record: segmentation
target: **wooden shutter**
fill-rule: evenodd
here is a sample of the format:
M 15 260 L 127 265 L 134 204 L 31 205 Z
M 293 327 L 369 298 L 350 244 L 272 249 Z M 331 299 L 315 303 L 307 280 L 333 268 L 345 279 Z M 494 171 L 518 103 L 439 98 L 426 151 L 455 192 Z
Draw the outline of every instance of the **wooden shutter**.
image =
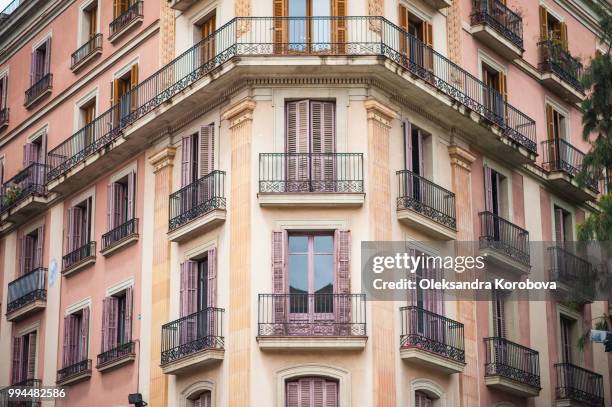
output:
M 23 149 L 23 166 L 24 168 L 34 163 L 38 162 L 39 154 L 39 145 L 32 143 L 25 143 Z
M 337 294 L 346 294 L 343 296 L 338 297 L 336 307 L 334 308 L 338 331 L 336 335 L 341 336 L 350 334 L 351 309 L 350 286 L 350 252 L 351 240 L 349 231 L 336 230 L 334 236 L 334 247 L 335 277 L 336 285 L 335 290 Z
M 181 278 L 180 301 L 180 312 L 182 318 L 196 312 L 197 306 L 197 263 L 193 261 L 189 260 L 181 264 Z
M 199 178 L 204 177 L 214 170 L 214 123 L 201 127 L 199 142 L 199 172 L 200 170 Z
M 101 351 L 104 352 L 109 350 L 108 344 L 109 344 L 108 330 L 109 322 L 110 305 L 110 301 L 109 297 L 105 297 L 103 300 L 102 324 L 101 329 Z
M 83 229 L 83 221 L 84 215 L 82 207 L 74 207 L 73 210 L 73 251 L 83 246 L 83 237 L 85 232 Z
M 287 0 L 273 0 L 274 29 L 274 53 L 284 53 L 285 51 L 287 39 L 287 22 L 283 17 L 287 17 Z
M 112 215 L 114 219 L 113 222 L 113 229 L 123 224 L 126 218 L 125 207 L 124 203 L 126 199 L 126 190 L 123 184 L 117 182 L 113 184 L 114 194 L 114 199 L 112 207 L 113 211 Z
M 138 107 L 138 90 L 136 89 L 139 82 L 139 71 L 138 64 L 134 64 L 131 68 L 130 73 L 130 107 L 132 111 Z
M 43 225 L 39 226 L 37 230 L 37 236 L 34 255 L 34 261 L 32 267 L 34 269 L 38 268 L 43 267 L 44 243 L 45 238 L 44 233 L 45 228 L 43 223 Z
M 80 332 L 78 332 L 79 341 L 78 350 L 78 360 L 79 362 L 87 359 L 88 351 L 88 341 L 89 327 L 89 323 L 90 311 L 88 307 L 82 309 L 80 329 Z
M 28 346 L 27 367 L 26 365 L 27 372 L 26 376 L 23 380 L 30 379 L 35 379 L 36 357 L 36 352 L 37 332 L 32 332 L 28 334 Z
M 310 108 L 308 99 L 300 101 L 286 103 L 286 152 L 288 153 L 287 160 L 287 179 L 289 182 L 287 188 L 296 192 L 306 189 L 305 185 L 310 177 L 310 169 L 308 153 L 310 152 Z
M 571 328 L 572 322 L 564 317 L 560 317 L 560 327 L 562 355 L 562 362 L 567 363 L 572 363 L 572 351 L 571 332 Z
M 426 21 L 422 21 L 422 35 L 424 44 L 428 47 L 423 47 L 423 63 L 424 67 L 430 71 L 433 71 L 433 28 L 432 24 Z
M 68 315 L 64 317 L 64 325 L 63 348 L 63 363 L 62 367 L 66 367 L 70 365 L 70 346 L 69 348 L 70 340 L 70 327 L 72 319 L 72 315 Z
M 216 307 L 217 285 L 217 263 L 216 248 L 212 248 L 208 250 L 207 257 L 207 263 L 208 267 L 207 274 L 207 302 L 208 300 L 207 307 Z
M 114 0 L 114 18 L 116 18 L 126 11 L 129 5 L 128 0 Z
M 487 166 L 485 166 L 484 169 L 485 196 L 485 210 L 493 213 L 493 194 L 492 177 L 492 173 L 491 169 Z
M 111 106 L 114 106 L 118 104 L 120 100 L 121 96 L 121 90 L 123 81 L 121 79 L 117 78 L 111 82 Z
M 89 21 L 89 39 L 92 39 L 97 33 L 97 14 L 98 12 L 97 5 L 94 4 L 92 8 L 90 9 L 88 13 Z
M 310 105 L 311 151 L 313 155 L 311 159 L 312 173 L 313 186 L 318 191 L 334 190 L 335 168 L 335 159 L 332 153 L 335 151 L 335 104 L 328 102 L 312 101 Z
M 417 170 L 418 168 L 418 173 L 420 176 L 424 176 L 424 164 L 423 143 L 423 135 L 421 130 L 417 128 L 417 146 L 416 146 L 418 154 L 418 163 Z
M 338 383 L 333 381 L 325 381 L 324 386 L 325 398 L 325 402 L 324 407 L 338 407 Z
M 286 383 L 286 393 L 285 397 L 286 401 L 286 407 L 301 407 L 299 400 L 300 383 L 293 381 Z
M 346 15 L 346 0 L 332 0 L 332 16 L 340 17 L 332 20 L 334 25 L 333 30 L 333 36 L 332 40 L 336 46 L 336 50 L 331 50 L 337 54 L 344 54 L 346 51 L 346 19 L 344 18 Z
M 300 386 L 299 391 L 300 403 L 300 407 L 305 406 L 314 407 L 314 403 L 312 399 L 312 380 L 305 378 L 307 379 L 300 379 L 298 382 Z
M 539 7 L 539 11 L 540 33 L 540 41 L 544 41 L 548 39 L 548 13 L 545 7 L 544 7 L 540 5 Z
M 0 110 L 6 109 L 7 105 L 8 82 L 8 77 L 9 76 L 5 75 L 1 77 L 0 78 Z M 1 178 L 0 181 L 2 181 Z
M 22 275 L 28 273 L 33 269 L 34 251 L 34 239 L 28 235 L 24 235 L 22 242 L 23 252 L 22 250 L 23 266 Z
M 185 187 L 191 183 L 193 178 L 192 170 L 193 166 L 192 159 L 192 136 L 182 137 L 182 150 L 181 173 L 181 187 Z
M 504 338 L 506 337 L 505 312 L 505 301 L 504 294 L 496 290 L 493 294 L 493 308 L 494 330 L 494 336 Z
M 50 72 L 51 51 L 51 37 L 48 37 L 45 44 L 45 52 L 43 64 L 43 76 L 49 74 Z
M 127 220 L 135 219 L 135 199 L 134 199 L 136 191 L 136 175 L 135 171 L 131 171 L 127 177 Z
M 405 170 L 406 169 L 410 171 L 413 171 L 412 154 L 412 134 L 411 136 L 412 130 L 410 121 L 405 120 L 403 123 L 404 145 Z
M 37 67 L 38 59 L 37 54 L 37 50 L 34 50 L 31 55 L 30 74 L 30 86 L 34 85 L 37 81 L 37 77 L 38 71 Z
M 272 249 L 271 258 L 273 283 L 272 281 L 273 292 L 276 296 L 273 297 L 273 321 L 280 325 L 275 325 L 275 331 L 280 334 L 285 328 L 283 324 L 286 320 L 286 313 L 287 309 L 284 294 L 288 294 L 287 281 L 287 255 L 288 235 L 286 230 L 272 232 Z
M 108 340 L 107 344 L 108 346 L 108 350 L 116 348 L 118 341 L 117 333 L 118 329 L 118 298 L 110 295 L 108 302 L 109 302 L 108 309 L 108 331 L 107 335 Z
M 564 213 L 563 209 L 555 208 L 554 211 L 555 233 L 555 239 L 557 243 L 564 243 L 565 239 L 565 220 Z
M 12 374 L 11 383 L 13 384 L 17 383 L 21 381 L 21 375 L 22 369 L 21 369 L 23 350 L 23 337 L 14 337 L 13 340 L 12 368 Z
M 124 334 L 123 343 L 129 343 L 132 339 L 132 326 L 133 304 L 133 287 L 128 287 L 125 292 L 125 304 L 124 327 L 125 327 Z
M 567 25 L 564 21 L 559 23 L 560 31 L 560 39 L 561 45 L 563 49 L 568 50 L 568 42 Z
M 400 53 L 407 55 L 409 52 L 408 30 L 409 18 L 409 13 L 407 8 L 403 4 L 399 4 L 399 25 L 401 29 L 399 34 L 400 38 Z

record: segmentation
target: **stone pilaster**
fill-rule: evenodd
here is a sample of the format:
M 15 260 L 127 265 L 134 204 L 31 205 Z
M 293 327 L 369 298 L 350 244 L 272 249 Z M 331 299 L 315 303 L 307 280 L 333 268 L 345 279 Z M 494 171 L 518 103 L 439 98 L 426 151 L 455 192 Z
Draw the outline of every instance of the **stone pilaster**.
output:
M 229 321 L 227 355 L 229 366 L 229 407 L 248 407 L 250 403 L 250 357 L 252 332 L 251 327 L 251 303 L 250 299 L 251 263 L 251 204 L 255 192 L 251 190 L 252 184 L 251 164 L 252 160 L 252 120 L 255 102 L 247 97 L 224 112 L 223 119 L 229 122 L 231 149 L 231 161 L 229 207 L 230 241 L 229 294 Z
M 150 393 L 148 402 L 151 407 L 163 407 L 168 406 L 168 378 L 162 371 L 160 367 L 161 345 L 161 326 L 168 321 L 169 316 L 170 290 L 170 243 L 167 237 L 169 213 L 169 196 L 172 191 L 172 170 L 176 149 L 172 147 L 166 147 L 149 157 L 155 176 L 155 190 L 153 222 L 154 223 L 152 273 L 151 335 Z
M 168 64 L 174 58 L 175 52 L 175 11 L 170 7 L 171 2 L 167 0 L 160 0 L 160 18 L 159 22 L 160 26 L 159 58 L 161 66 Z
M 393 120 L 397 118 L 397 114 L 393 110 L 373 99 L 368 99 L 365 103 L 368 125 L 368 190 L 367 194 L 368 200 L 370 232 L 370 239 L 376 241 L 388 241 L 392 239 L 391 186 L 391 174 L 389 166 L 389 138 Z M 370 319 L 373 360 L 373 382 L 374 386 L 373 405 L 380 407 L 396 407 L 396 385 L 395 362 L 398 352 L 395 348 L 394 315 L 394 304 L 390 301 L 370 301 L 371 308 Z
M 462 42 L 461 39 L 463 34 L 462 27 L 461 4 L 462 0 L 452 0 L 452 6 L 446 9 L 448 14 L 446 19 L 447 25 L 447 33 L 448 55 L 450 60 L 455 63 L 461 65 L 462 61 L 461 60 L 462 53 L 461 46 Z
M 452 188 L 456 195 L 457 242 L 464 242 L 475 241 L 473 226 L 471 176 L 471 166 L 477 157 L 467 150 L 457 145 L 449 145 L 448 150 L 451 163 Z M 476 301 L 467 300 L 457 301 L 457 320 L 464 324 L 465 346 L 465 365 L 464 372 L 459 375 L 459 401 L 458 406 L 463 407 L 479 405 L 478 388 L 478 350 L 476 316 Z M 458 244 L 457 255 L 466 254 L 460 251 L 473 249 Z

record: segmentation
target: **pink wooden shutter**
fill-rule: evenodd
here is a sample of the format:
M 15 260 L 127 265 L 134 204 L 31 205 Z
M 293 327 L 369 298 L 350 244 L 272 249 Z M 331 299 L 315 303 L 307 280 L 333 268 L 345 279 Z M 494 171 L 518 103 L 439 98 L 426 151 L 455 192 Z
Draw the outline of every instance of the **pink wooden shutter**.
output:
M 26 264 L 25 266 L 26 246 L 26 241 L 25 236 L 22 236 L 18 238 L 18 248 L 17 246 L 18 254 L 18 262 L 19 264 L 18 277 L 23 275 L 25 274 L 25 270 Z
M 324 407 L 338 407 L 338 386 L 337 382 L 331 381 L 325 381 L 325 402 Z
M 555 208 L 554 212 L 555 232 L 555 236 L 557 244 L 563 244 L 565 240 L 565 236 L 564 232 L 565 228 L 564 221 L 564 215 L 563 210 L 559 208 Z
M 198 276 L 198 264 L 193 261 L 188 261 L 188 276 L 187 297 L 188 315 L 191 315 L 197 311 L 197 298 Z M 187 318 L 187 340 L 190 342 L 196 339 L 196 317 Z
M 132 339 L 132 326 L 133 304 L 133 287 L 128 287 L 125 292 L 126 303 L 125 316 L 125 322 L 124 324 L 125 328 L 124 339 L 124 343 L 129 343 Z
M 82 361 L 87 359 L 88 351 L 88 342 L 89 324 L 89 320 L 90 312 L 89 307 L 82 309 L 80 332 L 79 333 L 79 354 L 78 361 Z
M 300 386 L 298 382 L 286 382 L 286 407 L 301 407 L 299 403 L 299 396 Z
M 23 236 L 23 250 L 22 254 L 23 258 L 23 267 L 24 267 L 22 275 L 31 271 L 33 267 L 34 243 L 35 245 L 34 239 L 29 235 Z
M 12 374 L 11 383 L 13 384 L 17 383 L 21 381 L 21 361 L 23 353 L 22 354 L 23 338 L 21 337 L 14 337 L 13 340 L 12 370 Z
M 51 50 L 51 37 L 48 37 L 46 41 L 45 52 L 45 54 L 43 64 L 44 64 L 43 71 L 43 75 L 50 73 Z
M 43 267 L 44 243 L 45 239 L 44 230 L 45 229 L 44 224 L 39 227 L 37 231 L 37 235 L 35 251 L 33 269 Z
M 199 140 L 199 178 L 207 175 L 214 170 L 214 123 L 209 125 L 203 126 L 201 128 Z
M 200 407 L 210 407 L 212 406 L 211 401 L 211 393 L 207 391 L 206 391 L 199 396 Z
M 109 343 L 108 332 L 110 305 L 109 297 L 105 297 L 103 300 L 102 324 L 101 331 L 101 351 L 104 352 L 109 350 L 108 343 Z
M 184 187 L 190 184 L 193 178 L 192 171 L 192 144 L 192 140 L 191 136 L 187 136 L 182 139 L 182 152 L 181 175 L 181 186 Z
M 312 392 L 312 399 L 311 403 L 315 406 L 324 406 L 326 407 L 324 399 L 325 397 L 325 381 L 320 378 L 315 378 L 311 380 Z
M 217 267 L 216 262 L 217 264 L 216 248 L 211 248 L 208 252 L 208 257 L 207 284 L 208 294 L 207 292 L 208 307 L 216 307 L 217 280 L 216 282 Z
M 285 327 L 284 323 L 286 319 L 287 302 L 284 295 L 288 294 L 286 281 L 287 275 L 287 251 L 288 235 L 286 230 L 281 231 L 276 231 L 272 232 L 272 265 L 273 287 L 273 294 L 275 294 L 273 298 L 273 321 L 279 325 L 275 325 L 275 331 L 281 334 Z
M 503 293 L 499 292 L 494 292 L 493 312 L 494 318 L 494 333 L 496 337 L 506 338 L 505 318 L 504 305 L 505 301 L 504 300 Z
M 118 339 L 117 337 L 118 315 L 118 300 L 116 297 L 110 296 L 109 299 L 108 337 L 108 345 L 110 350 L 116 348 Z
M 36 348 L 37 332 L 31 332 L 28 336 L 28 351 L 27 370 L 27 374 L 24 380 L 29 379 L 35 379 L 36 355 Z
M 300 379 L 298 382 L 300 386 L 300 406 L 305 406 L 314 407 L 314 403 L 313 403 L 311 395 L 312 389 L 312 379 L 308 378 Z
M 314 187 L 320 190 L 333 190 L 333 181 L 335 177 L 335 166 L 334 157 L 331 153 L 335 153 L 335 107 L 334 103 L 328 102 L 313 101 L 310 105 L 310 121 L 312 142 L 311 149 L 315 155 L 312 158 L 312 166 L 313 180 L 318 181 L 327 181 L 319 185 L 315 183 Z
M 85 231 L 83 229 L 83 217 L 84 219 L 83 209 L 79 207 L 74 207 L 73 210 L 73 239 L 72 237 L 73 243 L 72 242 L 73 249 L 71 250 L 75 250 L 79 248 L 83 245 L 83 236 Z
M 127 190 L 127 220 L 131 220 L 135 218 L 135 203 L 134 199 L 135 195 L 136 179 L 136 175 L 135 171 L 131 171 L 128 175 Z
M 79 354 L 78 350 L 80 339 L 79 337 L 80 333 L 80 324 L 83 320 L 78 316 L 74 315 L 71 319 L 71 323 L 70 328 L 71 326 L 70 337 L 70 348 L 71 364 L 79 362 Z
M 124 211 L 125 191 L 123 185 L 119 183 L 113 183 L 114 194 L 113 213 L 112 212 L 113 222 L 113 229 L 119 226 L 123 223 L 124 215 L 123 211 Z
M 32 143 L 26 143 L 23 147 L 23 168 L 27 167 L 32 164 L 38 162 L 39 156 L 39 145 Z
M 67 227 L 66 240 L 66 254 L 71 252 L 73 250 L 74 230 L 74 208 L 69 208 L 68 211 Z
M 179 305 L 180 309 L 180 316 L 181 318 L 187 315 L 187 311 L 188 307 L 186 303 L 187 299 L 187 287 L 188 267 L 187 262 L 180 263 L 180 301 Z
M 297 191 L 306 189 L 303 183 L 310 178 L 310 169 L 308 153 L 310 153 L 310 124 L 309 101 L 304 99 L 303 101 L 291 102 L 287 103 L 286 110 L 286 152 L 288 153 L 287 162 L 287 181 L 298 181 L 294 184 L 288 185 L 288 190 Z
M 0 78 L 0 110 L 6 109 L 7 105 L 7 95 L 8 81 L 8 77 L 9 76 L 5 75 L 4 76 Z
M 424 167 L 423 146 L 423 135 L 421 130 L 419 129 L 417 132 L 417 138 L 418 160 L 418 168 L 419 174 L 420 176 L 424 176 Z
M 114 183 L 111 183 L 107 185 L 107 230 L 109 231 L 115 228 L 113 227 L 114 221 L 113 211 L 114 203 Z
M 334 242 L 335 252 L 334 257 L 336 272 L 336 294 L 345 294 L 337 298 L 337 307 L 335 307 L 336 319 L 338 323 L 337 327 L 339 330 L 338 335 L 342 336 L 350 333 L 351 308 L 350 287 L 350 246 L 351 240 L 349 231 L 335 230 Z
M 64 317 L 64 326 L 63 349 L 63 363 L 62 367 L 67 367 L 70 363 L 70 354 L 69 343 L 70 327 L 71 315 L 69 315 Z
M 485 211 L 493 212 L 493 197 L 492 176 L 492 172 L 489 167 L 485 166 L 484 169 L 485 194 Z
M 36 78 L 37 72 L 37 62 L 38 58 L 37 57 L 37 52 L 38 51 L 34 50 L 31 55 L 30 76 L 30 86 L 34 85 L 37 80 Z
M 404 149 L 405 149 L 404 153 L 405 157 L 405 168 L 410 171 L 413 171 L 412 154 L 412 132 L 411 123 L 407 120 L 403 122 L 404 144 Z

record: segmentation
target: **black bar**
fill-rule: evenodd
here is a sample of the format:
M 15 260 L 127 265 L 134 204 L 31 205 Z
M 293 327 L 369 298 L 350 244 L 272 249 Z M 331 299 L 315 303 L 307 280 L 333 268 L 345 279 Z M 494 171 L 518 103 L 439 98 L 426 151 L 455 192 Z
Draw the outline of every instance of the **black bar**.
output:
M 97 355 L 97 367 L 99 367 L 117 360 L 127 356 L 134 355 L 135 353 L 135 341 L 131 341 L 126 343 L 118 345 L 114 348 L 102 353 Z
M 57 371 L 57 382 L 61 382 L 79 374 L 86 372 L 91 372 L 92 367 L 92 363 L 91 359 L 86 359 L 76 363 L 69 366 L 64 367 Z
M 566 173 L 571 177 L 577 176 L 583 169 L 583 162 L 585 154 L 566 141 L 560 138 L 548 140 L 542 142 L 543 164 L 544 168 L 549 171 L 562 171 Z M 595 192 L 599 192 L 597 176 L 598 175 L 594 174 L 585 181 L 588 187 Z
M 0 213 L 11 209 L 24 200 L 31 196 L 45 196 L 47 192 L 46 183 L 46 179 L 47 165 L 39 163 L 32 163 L 17 174 L 4 183 L 0 192 L 1 199 L 0 206 Z

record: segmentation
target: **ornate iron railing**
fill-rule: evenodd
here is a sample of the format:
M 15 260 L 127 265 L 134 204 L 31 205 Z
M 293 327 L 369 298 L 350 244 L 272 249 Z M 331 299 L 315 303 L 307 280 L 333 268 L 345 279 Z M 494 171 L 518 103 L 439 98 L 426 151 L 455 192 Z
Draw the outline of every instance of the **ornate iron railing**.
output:
M 224 349 L 223 320 L 224 309 L 210 307 L 168 323 L 162 326 L 161 337 L 161 365 L 165 365 L 197 352 L 207 349 Z
M 521 49 L 523 49 L 523 37 L 522 18 L 506 6 L 505 4 L 498 0 L 473 0 L 472 4 L 471 25 L 484 24 L 489 25 L 499 33 Z
M 38 379 L 29 379 L 14 383 L 9 386 L 0 389 L 0 407 L 41 407 L 41 402 L 39 397 L 29 397 L 21 398 L 18 400 L 14 399 L 10 399 L 8 390 L 11 388 L 24 388 L 25 391 L 30 388 L 34 389 L 38 389 L 41 387 L 42 381 Z
M 131 23 L 131 22 L 140 17 L 144 17 L 143 16 L 144 1 L 136 1 L 128 7 L 122 14 L 117 17 L 110 23 L 109 28 L 109 39 L 115 35 Z
M 526 230 L 508 221 L 501 217 L 490 212 L 479 212 L 480 224 L 480 233 L 479 244 L 481 249 L 488 248 L 494 249 L 527 266 L 530 266 L 529 231 Z
M 86 359 L 71 365 L 66 366 L 61 369 L 57 371 L 57 382 L 60 384 L 65 381 L 75 376 L 85 373 L 91 373 L 92 365 L 92 359 Z
M 573 177 L 579 174 L 583 168 L 583 161 L 585 154 L 563 139 L 557 138 L 542 142 L 543 162 L 544 168 L 549 171 L 562 171 Z M 595 192 L 598 192 L 598 184 L 597 175 L 587 178 L 587 186 Z
M 486 349 L 485 372 L 485 376 L 500 376 L 524 384 L 535 387 L 540 388 L 540 378 L 539 353 L 534 350 L 500 337 L 490 337 L 484 339 Z
M 3 184 L 0 193 L 1 198 L 0 207 L 0 213 L 10 210 L 24 200 L 31 196 L 45 196 L 47 192 L 46 183 L 46 177 L 47 165 L 38 163 L 32 163 Z
M 452 229 L 456 229 L 455 200 L 455 194 L 448 190 L 423 177 L 408 170 L 396 171 L 398 178 L 398 185 L 399 195 L 397 199 L 397 209 L 411 209 L 443 225 Z
M 8 108 L 4 108 L 0 110 L 0 129 L 6 126 L 8 126 L 9 121 L 9 117 L 10 109 Z
M 540 57 L 539 64 L 539 69 L 544 72 L 549 72 L 557 75 L 564 81 L 571 85 L 575 89 L 580 92 L 584 92 L 584 88 L 581 83 L 581 79 L 583 74 L 583 67 L 579 60 L 575 58 L 556 40 L 546 40 L 538 42 L 539 53 Z
M 400 307 L 401 329 L 400 346 L 403 348 L 418 348 L 458 362 L 465 362 L 464 325 L 461 323 L 427 310 L 416 306 Z
M 117 243 L 133 235 L 138 233 L 138 218 L 133 218 L 102 235 L 102 251 Z
M 365 294 L 308 294 L 295 293 L 291 294 L 259 294 L 258 307 L 258 336 L 297 336 L 316 337 L 337 336 L 341 337 L 366 335 L 366 307 Z
M 57 178 L 77 163 L 109 144 L 121 133 L 121 129 L 143 116 L 235 57 L 246 56 L 294 56 L 315 55 L 380 56 L 386 57 L 464 106 L 476 112 L 489 121 L 501 127 L 505 135 L 534 153 L 537 149 L 535 139 L 535 121 L 505 101 L 497 90 L 490 88 L 474 76 L 383 17 L 236 17 L 196 44 L 123 95 L 119 103 L 95 120 L 98 130 L 94 142 L 87 143 L 76 149 L 65 147 L 78 138 L 82 130 L 63 143 L 60 150 L 50 150 L 50 180 Z M 487 101 L 492 99 L 501 101 L 493 105 Z M 306 40 L 306 29 L 310 34 Z
M 7 309 L 7 313 L 12 312 L 28 304 L 37 300 L 46 300 L 46 275 L 47 269 L 41 267 L 33 270 L 16 279 L 8 284 Z
M 171 194 L 169 199 L 170 205 L 169 218 L 169 230 L 171 231 L 215 209 L 225 209 L 226 205 L 226 200 L 224 188 L 225 178 L 225 172 L 216 170 Z
M 593 407 L 604 407 L 603 376 L 596 373 L 582 368 L 569 363 L 560 363 L 554 365 L 557 379 L 556 388 L 556 396 L 557 400 L 570 400 L 580 402 Z
M 263 193 L 284 192 L 296 193 L 305 192 L 318 192 L 359 193 L 364 191 L 363 154 L 359 153 L 261 153 L 259 157 L 259 192 Z
M 91 257 L 95 257 L 96 253 L 96 241 L 91 241 L 63 256 L 62 262 L 63 270 L 69 269 L 75 266 L 84 260 Z
M 131 341 L 126 343 L 118 345 L 114 348 L 102 353 L 97 355 L 97 367 L 100 367 L 118 360 L 128 356 L 135 355 L 135 341 Z
M 596 279 L 597 270 L 595 266 L 583 258 L 561 246 L 554 246 L 547 249 L 549 255 L 550 267 L 550 278 L 556 282 L 564 284 L 569 290 L 569 294 L 578 302 L 585 301 L 589 301 L 594 298 L 596 290 Z
M 53 74 L 49 73 L 43 76 L 35 83 L 31 87 L 26 90 L 25 94 L 25 98 L 24 105 L 27 106 L 34 102 L 34 101 L 44 93 L 52 88 Z
M 71 68 L 73 68 L 89 56 L 94 53 L 102 50 L 103 37 L 101 33 L 97 33 L 75 51 L 71 54 Z

